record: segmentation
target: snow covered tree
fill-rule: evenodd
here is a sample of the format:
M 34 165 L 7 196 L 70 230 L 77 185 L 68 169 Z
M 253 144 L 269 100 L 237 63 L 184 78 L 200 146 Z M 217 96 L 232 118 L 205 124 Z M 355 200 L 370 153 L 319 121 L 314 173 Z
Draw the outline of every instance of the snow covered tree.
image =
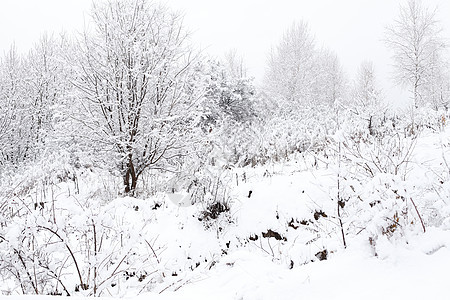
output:
M 48 35 L 43 35 L 35 46 L 28 54 L 26 58 L 26 66 L 27 70 L 26 79 L 26 92 L 27 102 L 30 103 L 30 129 L 32 133 L 32 138 L 35 145 L 36 156 L 41 150 L 49 148 L 48 139 L 52 134 L 54 129 L 55 117 L 59 113 L 58 110 L 59 105 L 66 101 L 70 86 L 69 82 L 70 71 L 63 61 L 63 54 L 70 48 L 64 34 L 58 38 Z
M 394 53 L 395 78 L 402 86 L 407 86 L 413 97 L 414 106 L 417 107 L 425 102 L 427 97 L 426 92 L 428 86 L 435 80 L 434 76 L 436 68 L 440 67 L 441 54 L 445 46 L 440 35 L 441 29 L 436 18 L 436 11 L 431 11 L 422 5 L 421 0 L 408 0 L 407 4 L 400 7 L 400 11 L 398 19 L 390 26 L 387 29 L 385 41 L 388 47 L 392 49 Z
M 247 70 L 245 66 L 243 56 L 239 55 L 236 49 L 231 49 L 225 53 L 224 62 L 225 65 L 230 77 L 237 78 L 243 78 L 247 77 Z
M 331 106 L 338 100 L 342 101 L 345 96 L 345 90 L 346 80 L 342 66 L 337 55 L 328 49 L 321 49 L 316 55 L 316 66 L 314 69 L 314 77 L 316 79 L 313 85 L 315 91 L 313 95 L 315 104 L 327 104 Z
M 315 48 L 315 42 L 307 24 L 304 22 L 294 24 L 286 31 L 277 47 L 273 49 L 269 57 L 268 64 L 268 68 L 265 79 L 267 88 L 270 94 L 276 94 L 284 100 L 291 102 L 302 102 L 306 104 L 308 97 L 311 92 L 311 75 L 314 64 Z
M 267 70 L 265 80 L 266 91 L 269 96 L 279 101 L 278 109 L 282 111 L 284 110 L 288 113 L 301 109 L 306 106 L 319 105 L 333 105 L 335 100 L 342 97 L 345 84 L 345 77 L 338 59 L 336 55 L 327 49 L 317 49 L 314 38 L 305 22 L 300 22 L 292 25 L 285 33 L 277 47 L 273 49 L 269 57 Z
M 30 103 L 27 103 L 27 97 L 25 91 L 25 83 L 26 69 L 24 60 L 18 53 L 13 45 L 0 62 L 0 158 L 0 165 L 11 164 L 16 165 L 24 161 L 31 155 L 32 141 L 30 129 Z
M 62 44 L 58 44 L 56 39 L 44 35 L 33 49 L 25 56 L 19 55 L 13 46 L 3 59 L 0 68 L 0 97 L 2 122 L 0 126 L 1 162 L 8 162 L 16 165 L 27 160 L 36 159 L 44 148 L 48 134 L 52 131 L 52 127 L 55 105 L 59 103 L 68 88 L 67 73 L 60 58 Z
M 74 112 L 74 118 L 78 120 L 84 131 L 79 137 L 102 158 L 104 163 L 113 163 L 112 168 L 121 171 L 126 193 L 134 192 L 139 177 L 148 168 L 168 169 L 177 165 L 176 159 L 187 154 L 187 144 L 192 138 L 200 95 L 193 69 L 195 57 L 187 42 L 188 36 L 182 25 L 182 18 L 162 7 L 143 0 L 127 0 L 125 1 L 112 1 L 94 5 L 92 16 L 95 30 L 92 34 L 86 33 L 80 43 L 79 55 L 75 55 L 73 61 L 77 74 L 76 85 L 79 110 Z
M 267 156 L 276 158 L 287 158 L 289 153 L 302 152 L 309 148 L 317 146 L 323 142 L 324 133 L 334 130 L 330 109 L 337 101 L 342 102 L 345 97 L 346 79 L 341 65 L 337 56 L 331 51 L 325 48 L 317 48 L 313 37 L 306 23 L 302 22 L 292 25 L 285 33 L 277 47 L 273 49 L 270 55 L 265 80 L 265 94 L 261 100 L 266 108 L 261 114 L 265 122 L 263 135 L 265 143 L 264 150 Z
M 205 106 L 208 108 L 207 117 L 211 121 L 219 119 L 229 118 L 231 120 L 242 122 L 248 121 L 254 116 L 252 98 L 255 94 L 255 90 L 252 83 L 252 79 L 240 76 L 236 76 L 232 71 L 219 62 L 209 61 L 204 71 L 207 75 L 209 79 L 205 94 L 206 98 Z
M 450 100 L 450 68 L 449 61 L 445 61 L 442 56 L 441 58 L 436 52 L 432 59 L 433 63 L 430 65 L 430 69 L 428 73 L 428 79 L 427 84 L 423 87 L 426 102 L 429 103 L 434 110 L 438 110 L 440 108 L 445 108 L 446 110 L 449 108 Z
M 374 67 L 372 61 L 363 61 L 359 67 L 357 71 L 357 75 L 355 83 L 354 82 L 353 98 L 355 102 L 354 104 L 361 107 L 368 107 L 376 105 L 381 100 L 379 99 L 381 92 L 377 86 Z
M 203 109 L 201 127 L 204 133 L 204 137 L 208 142 L 210 149 L 203 149 L 202 154 L 209 158 L 201 159 L 206 163 L 212 160 L 219 159 L 225 161 L 224 164 L 229 164 L 246 163 L 239 160 L 244 157 L 251 156 L 251 145 L 253 140 L 251 127 L 257 123 L 257 114 L 255 105 L 256 95 L 256 91 L 251 78 L 238 76 L 240 73 L 234 73 L 230 66 L 225 63 L 213 60 L 208 60 L 201 64 L 201 72 L 204 77 L 206 87 L 202 109 Z
M 356 78 L 353 84 L 350 97 L 351 102 L 349 103 L 349 107 L 354 114 L 362 121 L 368 125 L 367 127 L 369 134 L 375 134 L 376 128 L 384 122 L 386 118 L 387 106 L 383 104 L 381 90 L 378 86 L 376 79 L 374 67 L 372 61 L 363 61 L 360 65 L 357 71 Z M 362 128 L 362 126 L 355 126 L 355 128 L 359 127 Z

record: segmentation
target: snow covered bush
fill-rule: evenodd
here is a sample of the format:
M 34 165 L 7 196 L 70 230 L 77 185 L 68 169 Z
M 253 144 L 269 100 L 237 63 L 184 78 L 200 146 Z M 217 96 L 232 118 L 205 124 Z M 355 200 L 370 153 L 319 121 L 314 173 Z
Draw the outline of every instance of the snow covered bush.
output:
M 70 295 L 78 291 L 84 291 L 88 294 L 96 295 L 101 294 L 107 289 L 111 293 L 119 294 L 124 291 L 118 286 L 114 288 L 119 282 L 125 282 L 124 276 L 125 272 L 136 274 L 136 278 L 143 280 L 148 272 L 154 271 L 153 262 L 149 257 L 136 259 L 137 249 L 149 247 L 134 229 L 134 221 L 141 216 L 143 225 L 148 222 L 149 214 L 142 211 L 152 208 L 140 203 L 133 206 L 121 205 L 117 201 L 106 205 L 98 196 L 95 188 L 85 189 L 88 183 L 101 184 L 98 179 L 94 181 L 90 169 L 76 168 L 70 164 L 70 157 L 58 156 L 52 166 L 45 163 L 27 169 L 20 180 L 17 174 L 6 180 L 7 176 L 2 177 L 3 192 L 1 196 L 1 204 L 2 216 L 0 234 L 0 267 L 2 278 L 9 284 L 4 287 L 11 291 L 21 290 L 22 293 L 47 294 L 65 294 Z M 142 263 L 149 260 L 149 264 Z
M 230 166 L 243 166 L 251 163 L 252 156 L 257 154 L 259 150 L 258 131 L 260 122 L 259 117 L 255 108 L 258 98 L 252 79 L 227 69 L 223 63 L 210 60 L 203 64 L 201 72 L 205 74 L 206 87 L 203 104 L 203 114 L 201 124 L 204 134 L 205 140 L 209 142 L 211 152 L 206 159 L 208 164 L 227 164 Z
M 415 134 L 408 133 L 410 124 L 405 116 L 389 114 L 389 111 L 371 114 L 369 120 L 363 115 L 356 114 L 354 109 L 341 112 L 340 116 L 342 121 L 336 134 L 328 139 L 330 143 L 328 147 L 336 150 L 331 157 L 321 159 L 330 166 L 334 165 L 336 169 L 335 174 L 338 180 L 336 190 L 332 194 L 338 195 L 337 205 L 341 212 L 342 227 L 343 235 L 354 236 L 362 235 L 367 237 L 371 245 L 375 245 L 378 238 L 384 236 L 395 239 L 403 239 L 408 232 L 420 230 L 424 232 L 431 219 L 421 217 L 424 211 L 440 205 L 437 196 L 432 197 L 429 192 L 438 181 L 430 167 L 424 168 L 427 164 L 425 160 L 417 158 L 417 144 L 422 135 L 436 134 L 435 127 L 440 126 L 437 117 L 429 118 L 427 123 L 419 122 Z M 420 172 L 435 178 L 430 182 L 417 182 Z M 428 194 L 429 201 L 424 202 L 423 194 Z M 431 127 L 429 122 L 434 123 Z

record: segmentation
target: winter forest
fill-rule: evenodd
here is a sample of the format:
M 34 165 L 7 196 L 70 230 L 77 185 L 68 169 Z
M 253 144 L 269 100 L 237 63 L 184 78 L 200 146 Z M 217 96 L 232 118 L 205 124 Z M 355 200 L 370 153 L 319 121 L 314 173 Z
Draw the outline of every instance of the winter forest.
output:
M 223 57 L 215 58 L 192 42 L 192 32 L 183 24 L 183 16 L 166 4 L 144 0 L 95 0 L 89 15 L 89 24 L 83 32 L 44 33 L 31 49 L 21 52 L 13 45 L 0 58 L 0 289 L 3 299 L 24 299 L 30 295 L 91 297 L 170 299 L 448 299 L 448 271 L 450 267 L 450 67 L 449 45 L 436 9 L 419 0 L 403 0 L 394 19 L 386 26 L 382 44 L 391 52 L 392 81 L 408 95 L 408 102 L 400 105 L 386 101 L 374 62 L 362 61 L 355 78 L 350 79 L 336 52 L 316 40 L 314 29 L 304 20 L 287 27 L 278 43 L 268 50 L 264 76 L 260 84 L 247 74 L 246 61 L 238 51 L 225 49 Z

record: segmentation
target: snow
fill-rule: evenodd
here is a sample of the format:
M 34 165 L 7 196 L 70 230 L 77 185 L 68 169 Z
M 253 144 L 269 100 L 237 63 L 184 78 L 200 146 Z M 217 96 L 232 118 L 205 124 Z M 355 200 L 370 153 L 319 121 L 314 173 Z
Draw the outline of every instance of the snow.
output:
M 142 239 L 159 246 L 158 257 L 161 272 L 165 274 L 151 292 L 132 290 L 120 295 L 129 299 L 345 299 L 444 299 L 448 291 L 447 272 L 450 268 L 450 243 L 449 208 L 443 200 L 441 204 L 443 217 L 446 221 L 440 227 L 428 226 L 424 234 L 417 225 L 415 230 L 404 231 L 403 238 L 392 239 L 384 235 L 377 238 L 375 246 L 369 243 L 366 235 L 348 236 L 348 246 L 345 250 L 333 225 L 326 222 L 320 225 L 327 235 L 318 237 L 312 232 L 304 229 L 297 223 L 293 223 L 298 229 L 286 225 L 292 220 L 311 220 L 314 211 L 330 212 L 334 206 L 329 196 L 334 194 L 336 169 L 330 168 L 308 169 L 308 160 L 294 160 L 289 163 L 267 165 L 263 167 L 238 169 L 234 171 L 247 179 L 236 183 L 230 193 L 232 199 L 230 219 L 221 219 L 207 228 L 198 219 L 198 211 L 202 209 L 201 205 L 185 205 L 187 193 L 163 194 L 155 198 L 154 202 L 162 201 L 162 207 L 153 210 L 148 201 L 128 197 L 116 199 L 100 207 L 92 206 L 88 212 L 70 198 L 60 199 L 72 212 L 69 220 L 61 217 L 57 226 L 62 227 L 64 219 L 73 227 L 82 226 L 92 218 L 93 222 L 109 228 L 119 228 L 123 234 L 127 234 L 130 242 Z M 442 153 L 437 139 L 447 139 L 449 135 L 426 135 L 417 142 L 414 163 L 409 175 L 413 183 L 426 185 L 434 180 L 433 169 L 441 163 Z M 363 194 L 374 189 L 391 178 L 380 176 L 364 187 L 353 182 L 357 191 Z M 11 300 L 43 299 L 48 300 L 50 296 L 14 296 L 0 297 Z M 270 229 L 286 239 L 264 238 L 260 235 Z M 315 259 L 315 254 L 324 249 L 328 249 L 328 259 L 321 261 Z M 13 241 L 19 227 L 13 227 L 4 238 Z M 435 194 L 429 193 L 417 201 L 431 202 L 436 200 Z M 249 241 L 248 237 L 259 235 L 257 241 Z M 87 190 L 80 193 L 86 197 L 93 194 Z M 87 175 L 86 182 L 93 182 L 93 176 Z M 131 243 L 127 251 L 135 247 Z M 85 299 L 76 296 L 70 298 Z
M 332 255 L 329 260 L 312 263 L 291 270 L 272 261 L 270 257 L 250 251 L 237 251 L 223 258 L 211 271 L 198 274 L 185 283 L 176 291 L 165 291 L 161 293 L 145 293 L 128 299 L 197 299 L 326 299 L 445 299 L 448 292 L 448 281 L 447 272 L 450 267 L 450 231 L 431 230 L 427 233 L 410 237 L 408 244 L 394 245 L 387 240 L 382 243 L 377 257 L 370 255 L 358 242 L 346 250 Z M 0 298 L 12 300 L 44 300 L 55 299 L 50 296 L 4 296 Z M 84 299 L 80 297 L 70 297 L 70 299 Z
M 448 126 L 448 70 L 441 52 L 437 28 L 430 27 L 429 36 L 433 55 L 421 68 L 424 82 L 414 83 L 414 105 L 401 111 L 384 102 L 371 62 L 363 62 L 355 82 L 350 82 L 333 50 L 318 46 L 306 22 L 294 23 L 269 57 L 265 84 L 257 89 L 246 73 L 243 58 L 231 50 L 223 63 L 196 51 L 179 15 L 170 9 L 148 1 L 120 0 L 93 5 L 93 28 L 80 35 L 44 36 L 28 54 L 21 54 L 13 48 L 0 59 L 0 295 L 0 299 L 53 299 L 50 295 L 75 298 L 134 299 L 439 299 L 448 299 L 448 271 L 450 267 L 450 130 Z M 391 27 L 392 36 L 385 40 L 395 48 L 399 37 L 398 27 Z M 403 75 L 407 61 L 399 59 L 397 66 Z M 412 5 L 412 10 L 421 11 L 420 6 Z

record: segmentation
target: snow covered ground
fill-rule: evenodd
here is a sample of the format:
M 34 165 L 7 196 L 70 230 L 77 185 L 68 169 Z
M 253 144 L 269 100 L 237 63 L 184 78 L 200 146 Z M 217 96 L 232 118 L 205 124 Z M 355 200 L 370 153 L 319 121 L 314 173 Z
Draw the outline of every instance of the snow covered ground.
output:
M 197 299 L 347 299 L 448 299 L 448 271 L 450 267 L 450 233 L 431 229 L 428 233 L 408 239 L 409 244 L 393 245 L 387 241 L 382 245 L 378 258 L 370 255 L 368 249 L 356 244 L 343 251 L 331 256 L 329 260 L 308 264 L 291 270 L 272 261 L 270 257 L 257 252 L 245 251 L 237 251 L 221 259 L 213 269 L 199 273 L 181 286 L 175 284 L 177 291 L 165 291 L 161 293 L 146 293 L 126 299 Z M 55 296 L 2 296 L 1 299 L 18 300 L 53 300 Z M 70 297 L 70 299 L 85 299 L 81 297 Z
M 107 279 L 112 269 L 100 259 L 81 258 L 86 249 L 82 248 L 75 255 L 87 266 L 96 262 L 99 271 L 104 270 L 106 280 L 101 291 L 101 297 L 124 297 L 128 299 L 395 299 L 448 299 L 448 271 L 450 267 L 450 212 L 448 170 L 445 162 L 450 156 L 448 149 L 450 136 L 446 132 L 423 134 L 417 141 L 403 180 L 398 176 L 377 176 L 356 180 L 349 162 L 338 168 L 338 162 L 330 160 L 316 163 L 311 155 L 299 155 L 288 162 L 269 164 L 254 168 L 233 169 L 227 173 L 227 199 L 230 210 L 208 219 L 204 212 L 208 209 L 204 204 L 178 205 L 186 194 L 160 194 L 150 199 L 120 198 L 100 204 L 90 201 L 99 187 L 97 175 L 89 172 L 79 178 L 80 193 L 74 196 L 72 182 L 61 182 L 55 197 L 57 228 L 72 226 L 73 231 L 67 229 L 67 241 L 75 250 L 80 233 L 77 228 L 86 227 L 85 235 L 92 234 L 92 222 L 97 224 L 97 235 L 104 234 L 106 247 L 97 255 L 111 260 L 118 268 L 124 267 L 116 261 L 124 254 L 131 270 L 136 273 L 124 279 L 120 275 Z M 347 248 L 344 248 L 336 207 L 337 178 L 342 180 L 340 191 L 348 198 L 341 212 Z M 12 300 L 54 299 L 50 296 L 20 296 L 13 294 L 0 298 Z M 76 292 L 71 299 L 92 295 L 91 290 Z M 74 274 L 66 274 L 66 281 L 75 284 L 78 279 Z M 2 290 L 13 289 L 13 282 L 0 284 Z M 61 257 L 69 257 L 63 248 L 54 248 L 55 253 L 61 251 Z M 423 233 L 417 210 L 422 216 L 426 229 Z M 415 199 L 417 212 L 408 198 Z M 403 214 L 398 212 L 396 205 L 402 205 Z M 8 238 L 13 241 L 14 231 L 10 231 Z M 41 222 L 38 212 L 33 222 Z
M 355 245 L 344 251 L 332 256 L 329 260 L 313 263 L 291 270 L 272 262 L 270 258 L 253 252 L 241 251 L 232 254 L 219 263 L 215 270 L 198 278 L 196 282 L 185 286 L 176 292 L 170 292 L 161 295 L 161 299 L 446 299 L 448 295 L 448 270 L 450 266 L 450 234 L 446 232 L 431 232 L 419 237 L 417 236 L 411 238 L 408 245 L 391 245 L 388 241 L 382 247 L 383 252 L 377 257 L 369 255 L 367 249 L 360 250 L 360 245 Z

